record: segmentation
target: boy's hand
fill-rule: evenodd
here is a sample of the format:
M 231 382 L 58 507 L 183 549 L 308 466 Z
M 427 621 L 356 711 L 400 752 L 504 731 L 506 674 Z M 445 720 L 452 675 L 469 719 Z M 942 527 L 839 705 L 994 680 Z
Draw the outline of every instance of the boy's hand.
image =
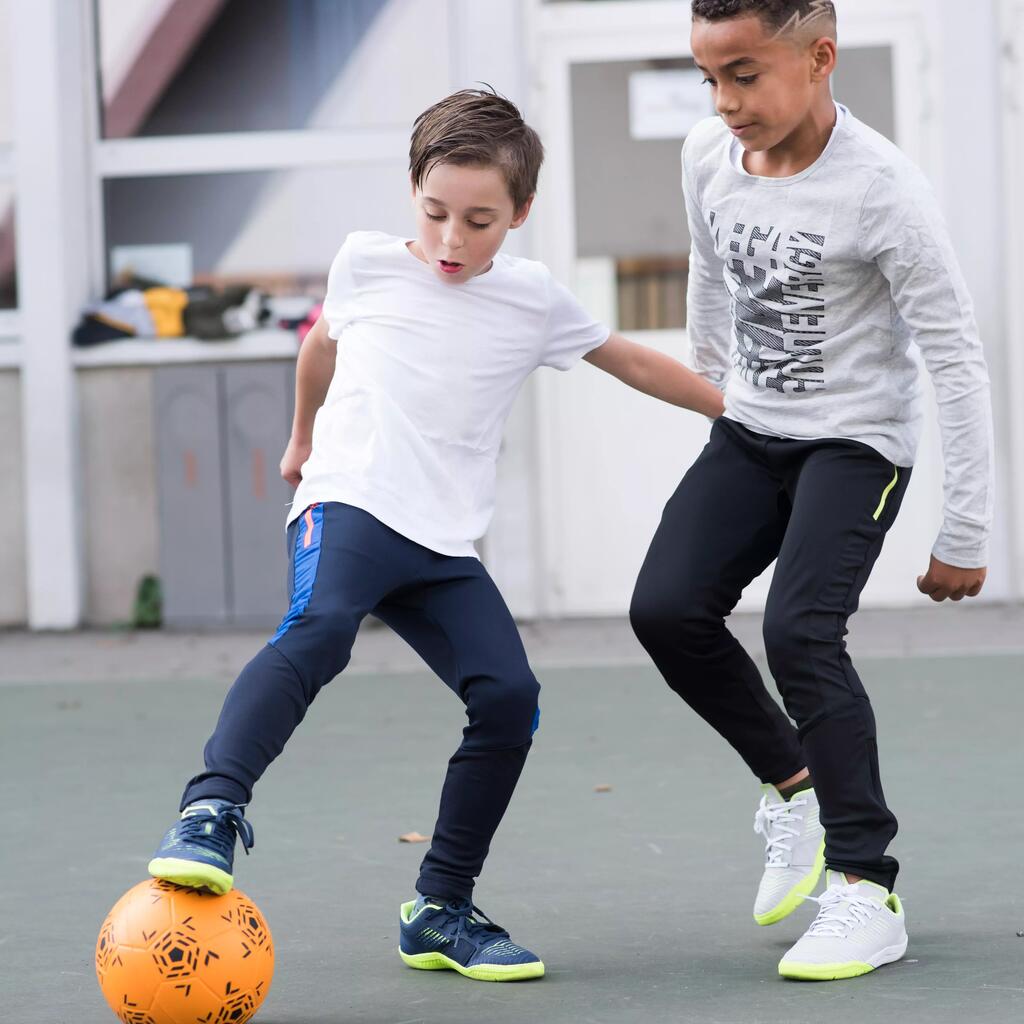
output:
M 294 438 L 291 438 L 280 463 L 280 474 L 293 488 L 298 486 L 301 479 L 301 468 L 310 455 L 312 446 L 311 441 L 300 441 Z
M 932 555 L 927 573 L 916 580 L 919 591 L 938 603 L 948 598 L 958 602 L 965 597 L 976 597 L 982 589 L 987 575 L 987 568 L 960 568 L 949 565 L 939 560 Z

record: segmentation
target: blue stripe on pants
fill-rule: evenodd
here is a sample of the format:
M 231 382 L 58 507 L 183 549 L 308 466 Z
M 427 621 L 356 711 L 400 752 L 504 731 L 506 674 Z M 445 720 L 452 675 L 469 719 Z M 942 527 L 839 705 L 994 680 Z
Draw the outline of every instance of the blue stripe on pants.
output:
M 294 580 L 290 607 L 276 632 L 269 642 L 275 645 L 304 612 L 310 601 L 320 561 L 322 535 L 323 509 L 322 505 L 312 505 L 301 515 L 299 528 L 296 533 L 294 557 Z

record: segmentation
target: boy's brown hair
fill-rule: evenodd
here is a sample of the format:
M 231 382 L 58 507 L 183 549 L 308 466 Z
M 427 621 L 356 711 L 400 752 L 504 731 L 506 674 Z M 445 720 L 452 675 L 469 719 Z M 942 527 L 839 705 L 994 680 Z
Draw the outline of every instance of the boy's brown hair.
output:
M 442 163 L 499 168 L 503 174 L 517 212 L 536 191 L 538 174 L 544 157 L 543 146 L 537 133 L 524 122 L 517 106 L 488 87 L 483 90 L 461 90 L 436 103 L 421 114 L 414 123 L 410 152 L 410 176 L 418 189 L 432 166 Z

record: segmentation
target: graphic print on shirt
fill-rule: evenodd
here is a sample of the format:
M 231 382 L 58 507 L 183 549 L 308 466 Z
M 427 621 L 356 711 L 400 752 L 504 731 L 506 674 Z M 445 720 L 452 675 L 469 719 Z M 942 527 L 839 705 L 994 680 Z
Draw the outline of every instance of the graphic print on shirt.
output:
M 826 337 L 825 281 L 822 269 L 825 235 L 803 231 L 785 231 L 773 226 L 764 228 L 753 224 L 735 223 L 728 239 L 725 261 L 728 272 L 736 347 L 734 363 L 739 374 L 756 387 L 789 394 L 823 390 L 827 387 L 822 345 Z M 722 228 L 715 229 L 716 213 L 711 211 L 709 221 L 718 243 Z

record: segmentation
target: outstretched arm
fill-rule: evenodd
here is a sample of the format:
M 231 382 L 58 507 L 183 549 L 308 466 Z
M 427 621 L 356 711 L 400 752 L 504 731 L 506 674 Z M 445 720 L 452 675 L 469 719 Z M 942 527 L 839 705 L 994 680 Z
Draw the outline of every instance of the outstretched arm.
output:
M 301 468 L 311 453 L 313 424 L 317 410 L 323 405 L 334 373 L 338 344 L 330 338 L 326 321 L 321 316 L 307 334 L 300 347 L 296 370 L 296 399 L 291 437 L 280 464 L 280 475 L 295 488 L 301 480 Z
M 590 351 L 584 358 L 593 365 L 614 376 L 635 389 L 669 403 L 716 418 L 724 412 L 723 394 L 708 381 L 668 355 L 630 341 L 613 332 L 605 343 Z

